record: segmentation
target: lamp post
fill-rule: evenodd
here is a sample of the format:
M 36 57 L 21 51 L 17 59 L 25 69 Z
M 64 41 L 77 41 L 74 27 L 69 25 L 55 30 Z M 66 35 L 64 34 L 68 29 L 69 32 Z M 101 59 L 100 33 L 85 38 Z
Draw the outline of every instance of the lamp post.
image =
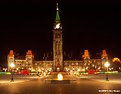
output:
M 14 81 L 13 76 L 13 69 L 15 66 L 15 64 L 13 63 L 10 64 L 11 70 L 11 82 L 13 82 Z
M 111 63 L 107 62 L 103 65 L 107 68 L 106 71 L 107 69 L 106 77 L 106 81 L 109 81 L 108 76 L 108 67 L 111 65 L 109 64 Z

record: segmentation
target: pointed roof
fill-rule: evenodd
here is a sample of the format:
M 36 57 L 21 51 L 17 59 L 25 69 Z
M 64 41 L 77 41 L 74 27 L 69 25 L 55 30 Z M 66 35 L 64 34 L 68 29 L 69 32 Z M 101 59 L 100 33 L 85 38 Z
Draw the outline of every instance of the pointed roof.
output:
M 14 54 L 13 50 L 10 50 L 9 55 L 10 56 L 14 56 Z
M 59 21 L 60 21 L 59 11 L 58 4 L 57 2 L 56 4 L 56 19 L 54 20 Z
M 26 55 L 32 55 L 32 51 L 30 50 L 29 49 L 27 53 L 26 51 Z

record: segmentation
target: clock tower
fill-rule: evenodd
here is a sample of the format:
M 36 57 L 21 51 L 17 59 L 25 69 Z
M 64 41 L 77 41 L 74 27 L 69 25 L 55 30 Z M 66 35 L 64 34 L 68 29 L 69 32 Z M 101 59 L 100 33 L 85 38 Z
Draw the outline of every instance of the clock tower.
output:
M 62 38 L 62 27 L 59 15 L 59 13 L 58 2 L 56 5 L 56 18 L 54 23 L 53 32 L 53 70 L 56 71 L 63 71 L 63 48 L 62 45 L 63 47 Z

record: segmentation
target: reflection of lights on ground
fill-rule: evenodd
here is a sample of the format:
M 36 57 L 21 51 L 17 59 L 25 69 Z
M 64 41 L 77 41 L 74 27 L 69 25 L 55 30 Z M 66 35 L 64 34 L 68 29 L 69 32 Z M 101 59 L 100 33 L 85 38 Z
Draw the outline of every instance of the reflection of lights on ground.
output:
M 57 76 L 58 80 L 63 80 L 63 76 L 60 72 Z
M 62 94 L 62 90 L 61 87 L 57 87 L 57 89 L 56 94 Z

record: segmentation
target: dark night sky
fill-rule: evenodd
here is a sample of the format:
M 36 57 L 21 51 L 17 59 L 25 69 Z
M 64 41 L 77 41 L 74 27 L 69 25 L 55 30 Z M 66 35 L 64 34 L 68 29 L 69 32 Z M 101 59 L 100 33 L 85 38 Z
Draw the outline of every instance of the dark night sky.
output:
M 66 53 L 73 53 L 73 57 L 74 56 L 78 58 L 82 56 L 78 54 L 82 54 L 84 49 L 88 49 L 89 50 L 91 54 L 95 55 L 96 53 L 100 53 L 102 49 L 106 49 L 110 57 L 114 57 L 116 56 L 120 58 L 121 58 L 121 38 L 120 40 L 121 34 L 120 35 L 121 27 L 121 10 L 120 5 L 111 3 L 112 4 L 109 4 L 101 2 L 92 3 L 88 2 L 68 2 L 65 0 L 60 0 L 59 5 L 60 13 L 60 17 L 62 22 L 63 28 L 63 44 L 64 44 L 63 48 Z M 0 0 L 0 62 L 4 63 L 5 61 L 6 63 L 6 57 L 9 52 L 10 49 L 12 49 L 17 53 L 21 55 L 25 55 L 25 54 L 28 49 L 32 49 L 36 59 L 40 59 L 43 55 L 43 54 L 48 52 L 52 52 L 52 28 L 55 17 L 56 11 L 56 2 L 53 0 L 52 1 L 48 0 L 40 0 L 22 1 L 14 0 L 16 1 L 6 2 L 8 1 L 1 2 Z

